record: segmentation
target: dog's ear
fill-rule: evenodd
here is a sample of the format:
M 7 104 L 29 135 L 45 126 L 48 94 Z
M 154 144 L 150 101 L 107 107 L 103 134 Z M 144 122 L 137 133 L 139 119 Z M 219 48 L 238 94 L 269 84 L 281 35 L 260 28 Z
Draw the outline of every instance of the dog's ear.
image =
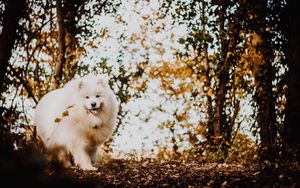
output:
M 83 87 L 84 83 L 81 81 L 79 81 L 78 86 L 78 87 L 80 91 Z

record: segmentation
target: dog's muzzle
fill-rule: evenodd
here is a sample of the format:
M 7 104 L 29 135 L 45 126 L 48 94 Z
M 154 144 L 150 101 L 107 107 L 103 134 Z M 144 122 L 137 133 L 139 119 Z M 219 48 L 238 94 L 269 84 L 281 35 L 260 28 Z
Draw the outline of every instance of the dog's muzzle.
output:
M 101 103 L 99 108 L 94 108 L 88 109 L 88 113 L 89 112 L 92 114 L 98 114 L 96 113 L 100 112 L 101 108 L 102 110 L 103 104 L 104 103 Z

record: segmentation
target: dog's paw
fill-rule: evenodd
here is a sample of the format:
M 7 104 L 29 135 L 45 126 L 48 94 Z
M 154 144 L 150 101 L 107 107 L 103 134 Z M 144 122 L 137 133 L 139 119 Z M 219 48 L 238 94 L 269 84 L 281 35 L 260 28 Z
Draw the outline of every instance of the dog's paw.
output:
M 84 170 L 93 171 L 95 171 L 99 169 L 91 165 L 80 165 L 80 168 Z

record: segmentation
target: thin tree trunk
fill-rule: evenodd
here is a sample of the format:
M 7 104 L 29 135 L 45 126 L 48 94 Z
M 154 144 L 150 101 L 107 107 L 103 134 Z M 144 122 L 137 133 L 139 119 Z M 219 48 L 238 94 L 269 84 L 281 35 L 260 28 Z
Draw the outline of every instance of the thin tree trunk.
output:
M 208 54 L 208 46 L 206 36 L 206 29 L 205 27 L 207 23 L 206 24 L 205 13 L 206 8 L 205 6 L 205 2 L 202 0 L 201 3 L 200 7 L 201 13 L 201 19 L 203 39 L 203 51 L 204 55 L 205 71 L 205 86 L 207 90 L 212 88 L 211 87 L 211 77 L 209 74 L 209 73 L 211 69 L 209 65 Z M 209 142 L 212 142 L 211 135 L 213 135 L 213 124 L 212 126 L 213 120 L 213 110 L 212 103 L 213 101 L 211 95 L 207 92 L 206 96 L 207 100 L 206 105 L 207 110 L 206 115 L 207 113 L 207 127 L 209 131 L 207 136 Z
M 216 138 L 216 145 L 217 143 L 218 145 L 220 137 L 223 135 L 222 127 L 227 123 L 225 123 L 226 119 L 224 116 L 224 107 L 226 91 L 226 85 L 228 81 L 229 77 L 228 68 L 226 64 L 222 69 L 219 76 L 219 85 L 217 89 L 216 98 L 216 105 L 213 127 L 213 133 Z
M 216 94 L 216 104 L 214 112 L 213 123 L 212 122 L 213 129 L 214 145 L 218 147 L 221 143 L 223 134 L 224 134 L 222 128 L 226 123 L 225 124 L 226 119 L 224 116 L 224 107 L 226 91 L 226 85 L 228 81 L 229 77 L 229 64 L 226 57 L 227 56 L 228 48 L 227 44 L 228 42 L 225 38 L 225 20 L 226 6 L 220 5 L 221 9 L 219 13 L 219 24 L 220 24 L 219 28 L 220 36 L 219 40 L 221 41 L 221 52 L 219 60 L 218 87 L 217 85 Z
M 55 87 L 58 87 L 62 79 L 63 67 L 65 63 L 65 54 L 66 50 L 65 37 L 64 18 L 61 0 L 56 0 L 57 21 L 58 23 L 58 34 L 59 52 L 59 57 L 57 62 L 56 63 L 54 75 L 55 83 Z
M 12 50 L 14 46 L 17 35 L 18 22 L 26 6 L 26 0 L 9 0 L 6 5 L 5 8 L 3 16 L 3 24 L 2 31 L 0 37 L 0 95 L 5 89 L 5 73 L 6 75 L 8 65 Z

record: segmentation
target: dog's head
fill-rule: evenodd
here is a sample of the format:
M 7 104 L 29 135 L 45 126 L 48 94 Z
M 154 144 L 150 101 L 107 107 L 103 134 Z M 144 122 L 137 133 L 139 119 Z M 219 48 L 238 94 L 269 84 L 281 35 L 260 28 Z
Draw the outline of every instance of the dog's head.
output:
M 90 75 L 83 77 L 79 79 L 78 86 L 79 92 L 81 97 L 83 101 L 83 105 L 88 111 L 89 112 L 93 114 L 97 114 L 104 106 L 105 100 L 105 96 L 107 91 L 110 90 L 108 83 L 106 79 L 100 76 Z

